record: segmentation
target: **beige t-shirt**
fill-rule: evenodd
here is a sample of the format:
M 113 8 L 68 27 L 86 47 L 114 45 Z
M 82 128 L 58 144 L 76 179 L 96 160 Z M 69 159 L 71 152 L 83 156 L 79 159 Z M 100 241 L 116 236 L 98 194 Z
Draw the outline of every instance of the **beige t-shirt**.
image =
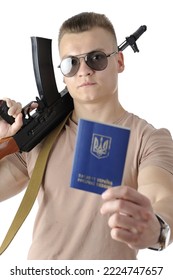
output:
M 33 240 L 28 255 L 28 259 L 90 259 L 125 259 L 136 259 L 137 252 L 131 249 L 125 244 L 112 240 L 107 222 L 109 217 L 100 215 L 100 208 L 102 204 L 102 200 L 100 195 L 70 188 L 70 181 L 74 151 L 75 141 L 77 128 L 76 124 L 69 120 L 55 144 L 50 155 L 47 165 L 46 173 L 38 196 L 39 207 L 35 222 L 33 234 Z M 139 170 L 147 166 L 153 165 L 161 167 L 172 173 L 173 173 L 173 142 L 169 131 L 165 129 L 156 129 L 145 121 L 132 114 L 127 112 L 115 124 L 131 128 L 131 132 L 123 183 L 137 189 L 137 178 Z M 25 155 L 28 173 L 30 177 L 41 145 L 39 145 L 29 153 Z

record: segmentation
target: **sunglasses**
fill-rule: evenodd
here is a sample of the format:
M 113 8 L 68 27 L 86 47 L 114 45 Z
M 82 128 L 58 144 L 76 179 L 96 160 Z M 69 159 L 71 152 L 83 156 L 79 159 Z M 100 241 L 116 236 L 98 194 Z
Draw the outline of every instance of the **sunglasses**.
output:
M 75 75 L 78 71 L 80 67 L 80 58 L 84 58 L 85 63 L 92 69 L 97 71 L 101 71 L 105 69 L 107 67 L 108 63 L 108 57 L 110 57 L 113 55 L 118 53 L 119 52 L 115 51 L 109 54 L 105 54 L 104 52 L 100 51 L 93 51 L 84 55 L 78 56 L 70 56 L 66 58 L 63 59 L 58 67 L 61 71 L 63 75 L 67 77 L 71 77 Z

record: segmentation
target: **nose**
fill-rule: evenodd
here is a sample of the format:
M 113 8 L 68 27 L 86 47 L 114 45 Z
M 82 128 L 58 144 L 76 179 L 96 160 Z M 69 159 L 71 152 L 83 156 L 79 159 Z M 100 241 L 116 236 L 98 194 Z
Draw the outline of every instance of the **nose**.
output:
M 94 72 L 94 70 L 87 65 L 84 57 L 80 57 L 79 60 L 80 58 L 80 64 L 78 72 L 79 77 L 80 76 L 85 76 L 92 75 Z

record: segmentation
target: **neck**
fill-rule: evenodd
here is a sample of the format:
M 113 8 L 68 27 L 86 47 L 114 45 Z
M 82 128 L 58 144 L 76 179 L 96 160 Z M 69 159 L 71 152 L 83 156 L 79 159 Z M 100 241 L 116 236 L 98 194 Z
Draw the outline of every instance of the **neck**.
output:
M 119 102 L 117 95 L 113 95 L 108 98 L 107 99 L 95 102 L 84 102 L 82 103 L 76 100 L 74 100 L 74 110 L 72 116 L 72 120 L 77 123 L 79 118 L 89 119 L 89 120 L 102 122 L 109 123 L 114 123 L 123 115 L 125 111 Z

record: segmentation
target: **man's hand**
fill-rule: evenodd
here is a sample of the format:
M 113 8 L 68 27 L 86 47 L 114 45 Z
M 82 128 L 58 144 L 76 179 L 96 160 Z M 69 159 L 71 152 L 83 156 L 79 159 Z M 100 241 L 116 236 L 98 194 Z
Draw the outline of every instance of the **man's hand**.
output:
M 22 126 L 23 125 L 22 116 L 22 112 L 21 114 L 22 107 L 21 103 L 15 101 L 8 98 L 4 98 L 2 99 L 6 101 L 8 107 L 9 107 L 8 113 L 9 115 L 14 117 L 15 118 L 15 122 L 11 125 L 6 122 L 5 120 L 1 119 L 0 122 L 0 138 L 3 138 L 12 136 L 17 133 Z
M 110 228 L 111 237 L 115 240 L 126 243 L 130 248 L 136 249 L 140 249 L 150 247 L 157 243 L 160 233 L 160 225 L 155 215 L 149 199 L 132 188 L 127 186 L 120 186 L 118 187 L 114 187 L 109 189 L 102 194 L 102 198 L 104 202 L 100 210 L 102 215 L 108 214 L 108 224 Z

